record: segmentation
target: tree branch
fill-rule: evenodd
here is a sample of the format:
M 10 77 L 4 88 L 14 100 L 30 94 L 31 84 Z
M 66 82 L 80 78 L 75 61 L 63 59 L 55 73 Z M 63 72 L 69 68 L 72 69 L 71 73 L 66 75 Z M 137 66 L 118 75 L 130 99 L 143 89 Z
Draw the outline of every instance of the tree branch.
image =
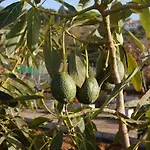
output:
M 150 7 L 150 2 L 143 4 L 130 3 L 123 5 L 119 7 L 104 11 L 103 14 L 104 16 L 108 16 L 109 15 L 123 10 L 130 9 L 142 9 Z
M 111 33 L 110 25 L 110 21 L 109 16 L 103 16 L 103 19 L 104 25 L 106 29 L 105 34 L 108 42 L 107 46 L 110 52 L 111 62 L 111 67 L 112 77 L 115 84 L 119 84 L 121 82 L 120 77 L 118 70 L 116 54 L 116 48 L 113 41 L 113 37 Z M 119 122 L 119 130 L 121 137 L 121 141 L 122 139 L 123 146 L 125 149 L 129 147 L 130 145 L 129 137 L 128 132 L 128 130 L 126 124 L 124 124 L 120 119 Z M 116 96 L 117 111 L 120 113 L 125 114 L 124 100 L 123 91 L 122 89 L 118 94 L 117 98 Z
M 68 14 L 64 15 L 66 14 L 62 14 L 55 12 L 50 12 L 46 10 L 39 8 L 37 9 L 40 11 L 47 14 L 57 16 L 63 17 L 69 19 L 81 14 L 83 14 L 87 12 L 96 8 L 95 5 L 93 5 L 83 10 L 79 11 L 76 12 L 71 14 Z

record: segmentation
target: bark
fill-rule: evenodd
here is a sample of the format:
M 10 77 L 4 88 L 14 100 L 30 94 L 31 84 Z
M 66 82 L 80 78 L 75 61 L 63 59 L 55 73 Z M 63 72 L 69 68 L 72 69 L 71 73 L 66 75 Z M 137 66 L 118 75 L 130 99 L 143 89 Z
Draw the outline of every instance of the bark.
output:
M 108 42 L 107 46 L 110 52 L 111 61 L 112 69 L 111 67 L 112 71 L 111 69 L 113 79 L 115 83 L 115 84 L 119 84 L 121 82 L 120 77 L 118 71 L 116 56 L 116 48 L 113 41 L 113 37 L 111 33 L 110 25 L 110 21 L 109 16 L 103 16 L 103 21 L 106 28 L 105 35 L 106 33 L 107 42 Z M 130 145 L 129 137 L 128 132 L 128 130 L 126 124 L 124 124 L 120 119 L 119 121 L 119 131 L 121 136 L 121 140 L 124 147 L 124 148 L 128 148 Z M 117 98 L 116 97 L 117 111 L 120 113 L 125 114 L 124 99 L 123 90 L 119 92 Z

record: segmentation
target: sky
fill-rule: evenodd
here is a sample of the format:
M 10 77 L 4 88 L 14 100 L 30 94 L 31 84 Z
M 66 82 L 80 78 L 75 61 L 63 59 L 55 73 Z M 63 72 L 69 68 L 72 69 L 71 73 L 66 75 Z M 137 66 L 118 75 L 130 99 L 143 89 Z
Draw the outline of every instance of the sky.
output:
M 61 4 L 57 2 L 54 0 L 46 0 L 43 6 L 46 8 L 49 8 L 57 10 L 60 8 Z M 3 1 L 1 4 L 0 2 L 0 6 L 1 6 L 5 7 L 14 2 L 19 1 L 17 0 L 7 0 Z M 77 5 L 79 1 L 80 0 L 65 0 L 65 2 L 67 2 L 76 7 L 77 7 Z M 139 19 L 138 15 L 133 14 L 131 17 L 131 18 L 135 20 Z M 130 0 L 121 0 L 121 2 L 125 2 L 124 3 Z M 45 0 L 40 0 L 43 1 Z M 92 1 L 94 0 L 90 0 Z

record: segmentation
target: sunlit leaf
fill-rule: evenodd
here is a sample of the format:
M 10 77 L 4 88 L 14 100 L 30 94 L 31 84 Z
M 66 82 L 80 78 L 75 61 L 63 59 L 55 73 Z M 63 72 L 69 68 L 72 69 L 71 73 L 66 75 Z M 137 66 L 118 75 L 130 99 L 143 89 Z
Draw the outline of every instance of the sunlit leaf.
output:
M 93 19 L 85 20 L 78 26 L 86 26 L 95 25 L 99 24 L 99 20 L 96 18 Z
M 83 59 L 81 55 L 82 54 L 77 54 L 74 52 L 70 55 L 69 60 L 69 72 L 70 76 L 74 79 L 75 83 L 80 87 L 81 87 L 85 79 L 85 65 L 83 61 Z
M 143 105 L 147 105 L 150 104 L 149 98 L 150 98 L 150 89 L 139 100 L 137 100 L 137 103 L 136 100 L 134 100 L 135 101 L 134 104 L 132 104 L 133 102 L 132 101 L 127 103 L 127 106 L 128 106 L 128 103 L 130 104 L 131 107 L 132 105 L 134 106 L 134 105 L 137 105 L 135 107 L 134 113 L 132 114 L 132 116 L 135 116 L 140 109 Z M 131 104 L 130 103 L 131 103 Z M 125 104 L 126 105 L 126 104 Z
M 149 0 L 132 0 L 132 2 L 137 2 L 135 3 L 141 4 L 149 2 Z
M 10 78 L 13 80 L 18 84 L 22 85 L 25 89 L 26 87 L 26 91 L 27 89 L 29 93 L 33 94 L 34 93 L 31 87 L 26 83 L 22 80 L 18 78 Z
M 80 0 L 78 3 L 78 10 L 81 10 L 88 5 L 91 1 L 92 0 Z
M 79 130 L 83 133 L 85 129 L 84 119 L 82 118 L 81 117 L 78 123 L 78 126 Z
M 127 31 L 131 38 L 138 47 L 139 47 L 142 52 L 145 50 L 145 47 L 143 43 L 137 38 L 129 31 Z
M 93 25 L 98 24 L 100 22 L 101 18 L 99 13 L 94 11 L 90 11 L 88 12 L 87 12 L 78 16 L 75 18 L 75 22 L 77 22 L 77 26 Z
M 118 42 L 122 45 L 123 45 L 123 40 L 124 42 L 123 37 L 122 33 L 116 32 L 116 38 Z
M 6 53 L 9 57 L 20 45 L 19 44 L 21 43 L 19 42 L 22 36 L 25 29 L 24 28 L 25 21 L 23 20 L 19 20 L 13 27 L 10 31 L 6 37 Z
M 92 11 L 88 11 L 90 12 L 87 12 L 76 17 L 76 21 L 82 21 L 90 19 L 93 19 L 101 16 L 100 15 L 98 12 Z
M 28 11 L 27 16 L 27 44 L 28 48 L 32 51 L 36 50 L 38 47 L 39 38 L 39 34 L 41 23 L 41 16 L 39 11 L 35 9 L 32 8 Z
M 150 25 L 149 27 L 150 21 L 150 12 L 149 8 L 145 8 L 147 9 L 143 9 L 142 12 L 141 14 L 140 12 L 140 19 L 142 26 L 145 30 L 147 38 L 149 38 L 150 36 Z
M 146 137 L 146 141 L 147 141 L 145 144 L 146 150 L 149 150 L 150 148 L 150 129 L 148 129 L 148 133 Z
M 137 150 L 138 146 L 140 145 L 142 141 L 138 140 L 135 144 L 133 144 L 126 149 L 128 150 Z
M 50 147 L 50 150 L 61 150 L 63 139 L 63 133 L 61 131 L 57 133 L 55 137 L 53 137 Z
M 10 24 L 17 19 L 20 14 L 23 7 L 23 3 L 24 5 L 23 1 L 19 1 L 21 2 L 17 2 L 13 3 L 2 10 L 0 12 L 0 29 Z
M 131 81 L 136 91 L 140 91 L 142 87 L 142 78 L 140 70 L 134 75 L 136 76 L 132 77 Z M 134 58 L 131 54 L 127 52 L 126 54 L 127 54 L 128 69 L 128 74 L 131 74 L 133 71 L 134 70 L 136 69 L 138 65 L 137 64 L 136 60 Z
M 3 135 L 0 139 L 0 145 L 4 142 L 5 138 Z

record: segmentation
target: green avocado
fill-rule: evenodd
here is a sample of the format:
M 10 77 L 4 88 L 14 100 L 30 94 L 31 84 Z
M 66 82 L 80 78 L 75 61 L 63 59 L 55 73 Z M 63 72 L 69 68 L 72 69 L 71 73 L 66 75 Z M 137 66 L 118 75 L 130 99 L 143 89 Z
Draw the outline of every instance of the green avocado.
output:
M 97 80 L 95 78 L 91 76 L 92 77 L 88 77 L 84 82 L 81 88 L 78 88 L 77 93 L 77 98 L 80 103 L 87 104 L 91 104 L 93 103 L 98 99 L 100 90 Z
M 64 72 L 60 72 L 62 73 L 58 73 L 52 78 L 51 87 L 51 91 L 54 98 L 61 103 L 69 103 L 73 101 L 76 95 L 76 86 L 74 81 L 71 76 L 68 73 Z
M 124 66 L 122 62 L 123 61 L 117 60 L 118 71 L 120 78 L 121 81 L 124 77 L 125 73 L 125 71 Z M 114 84 L 114 82 L 112 76 L 110 76 L 107 80 L 109 83 Z

